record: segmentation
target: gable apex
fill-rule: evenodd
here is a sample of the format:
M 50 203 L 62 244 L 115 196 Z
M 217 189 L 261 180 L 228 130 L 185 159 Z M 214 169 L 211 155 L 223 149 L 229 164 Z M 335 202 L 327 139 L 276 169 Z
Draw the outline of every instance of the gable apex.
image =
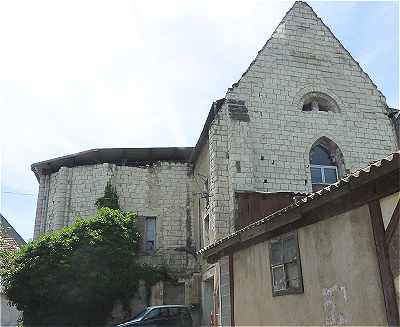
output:
M 304 1 L 296 1 L 293 5 L 287 12 L 264 45 L 258 52 L 255 58 L 241 76 L 240 79 L 229 88 L 226 96 L 229 97 L 229 92 L 235 89 L 252 69 L 257 61 L 263 61 L 267 65 L 273 63 L 274 59 L 278 58 L 281 53 L 304 58 L 304 59 L 325 61 L 325 65 L 330 66 L 329 60 L 341 60 L 340 64 L 347 66 L 349 70 L 356 70 L 369 86 L 372 94 L 376 94 L 388 113 L 389 111 L 385 97 L 368 75 L 350 53 L 322 20 L 308 3 Z M 327 52 L 329 48 L 331 51 L 328 56 L 322 55 L 318 56 L 313 53 L 320 50 Z M 325 47 L 324 43 L 328 43 L 330 47 Z M 303 51 L 299 48 L 307 48 L 307 51 Z M 279 48 L 280 52 L 275 50 Z

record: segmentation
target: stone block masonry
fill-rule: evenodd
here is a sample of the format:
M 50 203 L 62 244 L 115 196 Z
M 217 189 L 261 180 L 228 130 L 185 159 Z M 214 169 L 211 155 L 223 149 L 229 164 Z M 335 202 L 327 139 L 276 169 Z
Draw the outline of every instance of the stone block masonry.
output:
M 211 183 L 210 216 L 211 239 L 215 241 L 234 231 L 235 191 L 273 192 L 312 192 L 309 155 L 312 145 L 321 137 L 328 138 L 336 144 L 343 154 L 345 170 L 350 172 L 381 158 L 396 150 L 396 142 L 394 129 L 387 115 L 388 111 L 385 98 L 357 63 L 306 3 L 298 1 L 287 14 L 241 78 L 226 94 L 225 101 L 215 118 L 209 130 L 209 150 Z M 331 101 L 335 110 L 327 111 L 302 111 L 304 100 L 308 94 L 320 94 Z M 229 325 L 229 290 L 221 278 L 221 308 L 225 308 L 221 315 L 221 325 Z M 238 115 L 232 114 L 232 103 L 241 105 L 241 115 L 246 114 L 246 119 L 238 119 Z M 220 261 L 221 273 L 226 276 L 226 262 Z
M 118 192 L 120 206 L 123 210 L 135 212 L 140 216 L 156 217 L 156 251 L 154 255 L 143 257 L 143 260 L 153 264 L 166 264 L 181 273 L 188 273 L 194 269 L 196 265 L 193 256 L 183 251 L 176 251 L 177 248 L 184 248 L 193 238 L 191 210 L 190 206 L 192 193 L 191 165 L 184 163 L 159 162 L 152 165 L 141 167 L 118 166 L 114 164 L 105 164 L 81 166 L 71 168 L 61 167 L 58 172 L 41 176 L 40 181 L 36 222 L 35 227 L 35 237 L 42 233 L 59 229 L 72 224 L 78 216 L 84 218 L 94 215 L 96 211 L 95 201 L 104 194 L 105 185 L 109 179 Z
M 132 167 L 107 164 L 78 165 L 72 168 L 61 167 L 51 174 L 37 174 L 40 181 L 34 236 L 72 224 L 76 216 L 88 217 L 95 213 L 95 200 L 102 195 L 108 179 L 116 187 L 122 209 L 136 212 L 140 215 L 157 217 L 156 255 L 142 257 L 153 263 L 166 263 L 174 267 L 184 275 L 195 271 L 195 266 L 202 264 L 203 290 L 209 289 L 208 294 L 202 294 L 203 302 L 210 304 L 214 299 L 211 291 L 218 289 L 220 296 L 216 304 L 221 309 L 220 322 L 223 326 L 229 326 L 231 317 L 228 261 L 224 258 L 214 267 L 195 259 L 193 255 L 174 249 L 194 245 L 191 250 L 212 243 L 234 231 L 235 203 L 235 192 L 311 192 L 310 151 L 314 143 L 323 138 L 336 145 L 344 160 L 338 170 L 345 174 L 379 159 L 396 150 L 396 140 L 385 98 L 354 59 L 305 2 L 296 1 L 239 81 L 229 88 L 224 98 L 215 102 L 211 109 L 197 146 L 193 149 L 192 156 L 175 158 L 181 163 L 161 160 L 150 166 Z M 219 271 L 213 280 L 209 275 L 211 271 Z M 213 281 L 219 281 L 219 285 L 209 287 Z M 322 98 L 321 107 L 316 97 Z
M 306 3 L 296 2 L 240 80 L 228 90 L 225 103 L 220 110 L 209 131 L 210 146 L 211 204 L 212 212 L 210 222 L 217 239 L 233 231 L 234 191 L 278 192 L 282 191 L 311 192 L 311 179 L 309 165 L 309 152 L 314 142 L 324 136 L 336 143 L 343 153 L 346 171 L 351 171 L 367 165 L 372 161 L 379 159 L 396 150 L 395 132 L 389 118 L 385 98 L 372 82 L 368 76 Z M 311 92 L 325 94 L 337 104 L 338 111 L 302 111 L 302 98 Z M 239 103 L 246 107 L 249 121 L 234 119 L 230 113 L 229 103 Z

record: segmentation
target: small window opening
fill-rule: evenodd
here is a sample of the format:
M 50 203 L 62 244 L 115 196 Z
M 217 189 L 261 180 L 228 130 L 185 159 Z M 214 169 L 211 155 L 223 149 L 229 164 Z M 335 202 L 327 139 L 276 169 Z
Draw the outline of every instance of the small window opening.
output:
M 311 103 L 307 103 L 303 105 L 302 111 L 312 111 Z
M 335 101 L 325 94 L 316 92 L 312 92 L 303 97 L 302 104 L 302 111 L 320 111 L 327 112 L 329 111 L 338 112 L 338 108 Z
M 155 249 L 156 233 L 156 218 L 154 217 L 146 217 L 145 220 L 145 230 L 144 247 L 146 252 L 150 254 L 154 253 Z
M 312 148 L 310 155 L 311 159 L 310 161 L 311 179 L 312 183 L 313 191 L 316 191 L 326 186 L 337 182 L 338 178 L 338 172 L 337 167 L 332 159 L 331 155 L 327 149 L 320 145 L 317 145 Z
M 272 282 L 272 290 L 273 296 L 276 296 L 303 292 L 303 285 L 299 252 L 297 233 L 290 233 L 274 239 L 270 240 L 270 263 Z
M 311 178 L 312 190 L 315 192 L 331 184 L 335 183 L 346 174 L 345 162 L 343 154 L 335 142 L 324 136 L 318 139 L 311 148 L 309 155 Z

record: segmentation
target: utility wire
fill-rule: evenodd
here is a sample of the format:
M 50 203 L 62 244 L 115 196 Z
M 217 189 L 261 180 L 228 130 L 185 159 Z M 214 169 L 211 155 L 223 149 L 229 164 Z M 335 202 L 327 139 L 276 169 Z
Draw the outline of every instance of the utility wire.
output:
M 35 194 L 25 193 L 13 192 L 7 191 L 3 191 L 0 193 L 5 194 L 19 195 L 28 196 L 35 196 Z

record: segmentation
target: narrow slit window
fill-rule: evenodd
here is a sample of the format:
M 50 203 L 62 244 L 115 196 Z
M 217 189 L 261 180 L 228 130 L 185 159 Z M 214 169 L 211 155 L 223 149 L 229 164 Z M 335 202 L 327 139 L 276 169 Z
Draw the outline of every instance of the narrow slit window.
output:
M 145 232 L 144 243 L 145 252 L 149 253 L 150 254 L 154 253 L 156 244 L 156 218 L 154 217 L 146 217 L 145 220 Z

